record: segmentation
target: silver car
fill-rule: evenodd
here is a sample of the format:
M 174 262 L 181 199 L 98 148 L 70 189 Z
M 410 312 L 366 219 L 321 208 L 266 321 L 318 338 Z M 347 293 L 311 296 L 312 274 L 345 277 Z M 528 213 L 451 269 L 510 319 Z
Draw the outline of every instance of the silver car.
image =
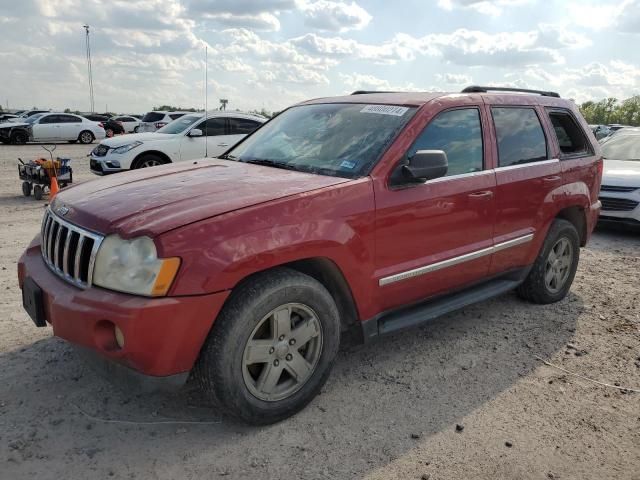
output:
M 604 169 L 599 199 L 602 204 L 600 219 L 601 223 L 619 224 L 636 228 L 640 228 L 640 128 L 625 128 L 602 144 L 602 150 L 604 158 Z
M 189 112 L 177 112 L 155 111 L 145 113 L 138 127 L 138 133 L 149 132 L 154 132 L 159 129 L 188 113 Z

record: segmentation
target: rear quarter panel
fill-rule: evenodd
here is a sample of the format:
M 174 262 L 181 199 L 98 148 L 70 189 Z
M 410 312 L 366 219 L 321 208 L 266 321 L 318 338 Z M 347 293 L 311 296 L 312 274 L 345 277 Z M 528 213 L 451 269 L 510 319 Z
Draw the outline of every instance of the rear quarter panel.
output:
M 166 233 L 157 238 L 161 256 L 181 256 L 182 262 L 179 274 L 169 295 L 195 295 L 231 289 L 248 275 L 290 262 L 311 258 L 326 258 L 335 263 L 350 286 L 360 318 L 367 318 L 373 315 L 372 306 L 375 218 L 373 190 L 370 178 L 364 178 L 246 208 L 194 223 Z

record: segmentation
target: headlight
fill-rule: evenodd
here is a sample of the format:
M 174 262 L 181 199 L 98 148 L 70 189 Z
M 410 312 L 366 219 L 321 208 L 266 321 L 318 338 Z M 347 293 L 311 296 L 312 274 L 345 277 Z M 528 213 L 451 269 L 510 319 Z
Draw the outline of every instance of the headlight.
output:
M 142 145 L 143 142 L 139 141 L 137 141 L 130 144 L 123 145 L 119 147 L 115 148 L 111 150 L 111 153 L 118 154 L 122 154 L 127 152 L 141 145 Z
M 93 284 L 106 288 L 127 293 L 149 296 L 162 296 L 167 293 L 179 268 L 180 258 L 158 258 L 154 241 L 147 237 L 141 237 L 130 240 L 125 240 L 116 235 L 110 235 L 104 239 L 98 251 L 95 261 L 93 276 Z

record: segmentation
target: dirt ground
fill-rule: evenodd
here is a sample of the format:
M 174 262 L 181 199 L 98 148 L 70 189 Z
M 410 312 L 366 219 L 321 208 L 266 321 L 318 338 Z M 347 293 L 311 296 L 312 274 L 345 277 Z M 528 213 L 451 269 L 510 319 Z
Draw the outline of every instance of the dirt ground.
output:
M 536 306 L 522 302 L 513 293 L 470 307 L 425 327 L 366 345 L 344 344 L 331 377 L 321 394 L 296 417 L 270 427 L 252 428 L 216 415 L 192 387 L 177 395 L 139 395 L 119 390 L 91 372 L 67 344 L 51 336 L 50 328 L 37 329 L 23 312 L 16 277 L 17 258 L 39 229 L 45 201 L 22 197 L 14 159 L 41 156 L 39 146 L 0 146 L 0 291 L 4 292 L 0 301 L 0 479 L 76 479 L 99 478 L 138 479 L 262 478 L 341 479 L 640 479 L 640 395 L 580 379 L 543 364 L 538 356 L 569 371 L 611 384 L 640 390 L 640 234 L 599 230 L 582 254 L 580 267 L 569 297 L 554 306 Z M 92 180 L 86 155 L 92 147 L 60 144 L 57 154 L 72 157 L 76 181 Z

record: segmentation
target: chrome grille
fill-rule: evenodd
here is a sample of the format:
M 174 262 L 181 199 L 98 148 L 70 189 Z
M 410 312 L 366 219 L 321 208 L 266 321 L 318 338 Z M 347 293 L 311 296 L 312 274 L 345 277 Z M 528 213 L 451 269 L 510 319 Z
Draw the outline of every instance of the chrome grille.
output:
M 62 220 L 48 208 L 43 219 L 41 231 L 41 252 L 47 266 L 65 280 L 81 288 L 86 288 L 92 285 L 92 277 L 96 254 L 103 239 L 101 235 L 86 230 Z

